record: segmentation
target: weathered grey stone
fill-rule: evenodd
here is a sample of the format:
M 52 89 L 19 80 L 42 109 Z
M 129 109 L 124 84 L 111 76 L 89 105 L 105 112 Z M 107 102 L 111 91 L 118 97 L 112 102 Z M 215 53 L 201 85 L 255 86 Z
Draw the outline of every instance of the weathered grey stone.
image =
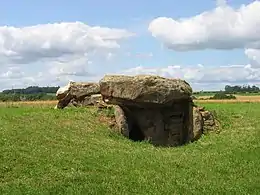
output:
M 119 106 L 115 105 L 114 107 L 113 105 L 114 110 L 114 114 L 117 127 L 119 129 L 120 133 L 126 137 L 129 137 L 129 127 L 128 123 L 124 110 Z
M 100 94 L 100 88 L 98 83 L 82 82 L 75 82 L 71 84 L 70 89 L 69 91 L 72 96 L 78 99 L 95 94 Z
M 169 79 L 157 76 L 148 75 L 130 76 L 125 76 L 109 75 L 100 80 L 100 91 L 103 97 L 109 99 L 109 103 L 121 105 L 142 105 L 139 103 L 150 103 L 164 105 L 170 104 L 174 101 L 184 99 L 190 99 L 192 92 L 190 85 L 186 82 L 182 80 L 178 79 Z
M 95 105 L 103 101 L 102 95 L 100 94 L 93 94 L 95 95 L 91 95 L 90 98 L 90 102 L 94 105 Z
M 202 111 L 201 112 L 203 120 L 203 133 L 208 133 L 206 132 L 214 131 L 216 128 L 217 127 L 216 124 L 214 116 L 210 111 L 204 111 L 206 110 Z
M 76 99 L 76 98 L 72 100 L 71 101 L 71 105 L 72 103 L 75 107 L 86 106 L 96 105 L 102 101 L 103 101 L 102 98 L 101 94 L 95 94 L 93 95 L 84 97 L 84 99 Z
M 85 99 L 87 104 L 87 98 L 85 97 L 95 94 L 99 94 L 100 92 L 100 88 L 98 83 L 78 82 L 71 82 L 65 87 L 61 88 L 57 91 L 56 96 L 59 101 L 56 107 L 60 109 L 62 109 L 66 107 L 71 101 L 72 103 L 72 104 L 76 106 L 81 104 L 85 102 L 84 101 Z
M 87 96 L 82 100 L 80 101 L 77 99 L 74 100 L 76 106 L 86 106 L 93 105 L 93 103 L 91 99 L 91 96 Z
M 184 144 L 190 141 L 190 134 L 193 130 L 192 121 L 192 109 L 193 105 L 191 97 L 192 90 L 189 84 L 182 80 L 178 79 L 169 79 L 157 76 L 148 75 L 130 76 L 106 76 L 100 80 L 100 91 L 104 99 L 108 99 L 108 103 L 119 105 L 115 111 L 116 122 L 123 135 L 135 141 L 149 140 L 153 144 L 159 146 L 176 146 Z
M 69 92 L 70 88 L 70 87 L 73 82 L 70 81 L 66 86 L 62 87 L 59 88 L 56 93 L 56 98 L 59 100 L 63 99 Z
M 195 141 L 199 139 L 202 135 L 203 131 L 203 119 L 201 114 L 199 108 L 195 108 L 194 106 L 193 111 L 193 131 L 190 138 L 192 140 L 190 141 Z

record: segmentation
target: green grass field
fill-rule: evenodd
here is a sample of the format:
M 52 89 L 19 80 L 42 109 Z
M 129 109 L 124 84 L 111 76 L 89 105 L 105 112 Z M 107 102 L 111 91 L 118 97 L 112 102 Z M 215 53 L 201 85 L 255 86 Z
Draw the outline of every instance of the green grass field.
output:
M 98 120 L 98 115 L 95 109 L 85 108 L 58 110 L 51 109 L 50 105 L 30 105 L 10 106 L 2 105 L 0 111 L 0 195 L 39 194 L 118 194 L 122 195 L 129 194 L 208 194 L 260 194 L 260 103 L 209 103 L 204 105 L 207 109 L 215 110 L 222 125 L 220 134 L 212 133 L 202 137 L 198 142 L 175 148 L 157 148 L 145 143 L 132 142 L 116 134 Z

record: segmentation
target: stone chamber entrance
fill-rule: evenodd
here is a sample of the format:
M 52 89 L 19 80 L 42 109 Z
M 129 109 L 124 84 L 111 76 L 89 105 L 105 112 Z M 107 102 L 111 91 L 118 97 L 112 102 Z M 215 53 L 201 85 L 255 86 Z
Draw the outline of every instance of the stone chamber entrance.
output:
M 143 108 L 132 106 L 125 106 L 119 107 L 123 110 L 120 112 L 125 114 L 124 118 L 126 118 L 125 125 L 127 129 L 123 131 L 125 132 L 125 136 L 134 141 L 142 141 L 146 140 L 150 141 L 153 145 L 174 146 L 181 145 L 186 143 L 189 139 L 189 131 L 191 131 L 192 125 L 192 103 L 188 100 L 180 100 L 182 101 L 175 102 L 170 106 L 165 107 L 152 104 L 150 106 L 142 107 Z
M 171 79 L 158 76 L 150 75 L 124 76 L 126 75 L 106 75 L 97 83 L 81 83 L 71 82 L 65 87 L 59 89 L 56 94 L 59 101 L 56 107 L 62 109 L 73 101 L 80 102 L 90 102 L 94 106 L 98 101 L 98 106 L 105 107 L 112 104 L 114 108 L 114 120 L 117 128 L 122 135 L 134 141 L 142 141 L 146 140 L 157 146 L 179 146 L 196 140 L 200 138 L 202 134 L 210 131 L 214 131 L 216 126 L 215 119 L 212 113 L 200 107 L 195 106 L 192 99 L 192 89 L 186 81 L 179 79 Z

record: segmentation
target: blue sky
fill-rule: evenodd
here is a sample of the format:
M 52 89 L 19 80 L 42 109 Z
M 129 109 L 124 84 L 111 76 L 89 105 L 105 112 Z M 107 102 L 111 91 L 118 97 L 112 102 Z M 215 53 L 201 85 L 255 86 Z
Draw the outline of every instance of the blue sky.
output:
M 160 1 L 121 1 L 117 0 L 105 1 L 98 0 L 94 1 L 86 0 L 63 1 L 59 0 L 53 1 L 36 1 L 28 0 L 20 1 L 11 0 L 1 2 L 0 13 L 0 61 L 3 67 L 0 76 L 0 81 L 2 88 L 19 87 L 25 87 L 31 85 L 64 85 L 71 79 L 77 81 L 88 81 L 97 80 L 105 74 L 130 74 L 151 73 L 169 77 L 179 77 L 189 81 L 195 90 L 208 89 L 220 89 L 226 84 L 258 84 L 260 80 L 260 55 L 258 41 L 260 42 L 259 27 L 253 27 L 260 23 L 260 17 L 246 17 L 250 15 L 255 16 L 260 10 L 259 1 L 245 0 L 205 0 L 187 1 L 168 0 Z M 92 33 L 84 27 L 91 27 L 99 26 L 102 28 L 117 29 L 123 31 L 119 34 L 113 30 L 108 32 L 100 31 Z M 220 10 L 214 14 L 193 22 L 193 17 L 205 12 L 214 12 L 215 8 Z M 181 23 L 185 20 L 190 19 L 185 25 L 176 25 L 165 18 Z M 113 36 L 113 40 L 117 45 L 111 46 L 107 36 Z M 249 7 L 243 11 L 241 8 L 242 4 Z M 91 37 L 87 40 L 82 38 L 84 34 Z M 251 28 L 245 33 L 242 28 Z M 179 51 L 184 45 L 187 49 Z M 222 13 L 226 15 L 223 17 L 217 15 Z M 66 22 L 66 27 L 59 25 Z M 81 25 L 74 25 L 78 21 Z M 237 30 L 230 30 L 230 26 Z M 200 33 L 206 33 L 204 37 Z M 216 23 L 216 18 L 220 18 Z M 197 38 L 201 42 L 196 42 Z M 78 40 L 83 40 L 82 44 Z

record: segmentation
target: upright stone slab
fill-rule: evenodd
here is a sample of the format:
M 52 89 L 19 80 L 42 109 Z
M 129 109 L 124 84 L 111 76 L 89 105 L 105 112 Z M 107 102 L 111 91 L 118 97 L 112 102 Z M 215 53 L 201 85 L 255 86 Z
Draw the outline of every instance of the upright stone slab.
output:
M 118 105 L 116 112 L 118 124 L 123 135 L 133 140 L 137 141 L 148 140 L 155 145 L 166 146 L 176 146 L 184 144 L 191 140 L 190 134 L 193 130 L 193 109 L 193 105 L 191 97 L 192 89 L 188 83 L 179 79 L 169 79 L 157 76 L 148 75 L 130 76 L 123 76 L 109 75 L 100 80 L 100 91 L 103 98 L 108 99 L 108 103 Z

